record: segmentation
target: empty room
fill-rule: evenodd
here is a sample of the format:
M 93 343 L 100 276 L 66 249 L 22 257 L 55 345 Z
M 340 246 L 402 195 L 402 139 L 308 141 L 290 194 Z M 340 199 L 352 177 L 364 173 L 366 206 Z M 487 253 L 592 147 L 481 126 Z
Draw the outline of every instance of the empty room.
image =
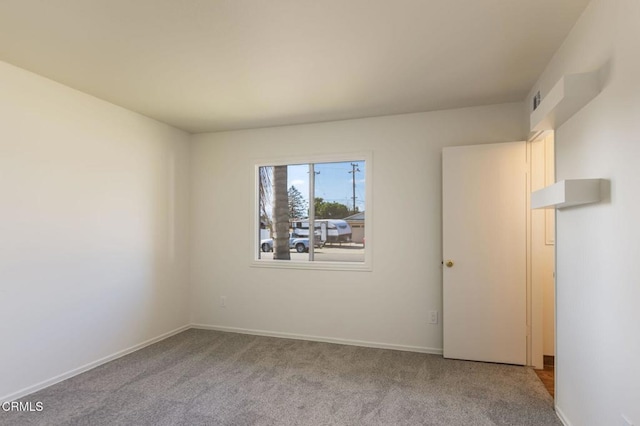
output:
M 640 263 L 637 258 L 640 227 L 640 105 L 640 0 L 50 0 L 0 0 L 0 425 L 488 425 L 640 426 Z

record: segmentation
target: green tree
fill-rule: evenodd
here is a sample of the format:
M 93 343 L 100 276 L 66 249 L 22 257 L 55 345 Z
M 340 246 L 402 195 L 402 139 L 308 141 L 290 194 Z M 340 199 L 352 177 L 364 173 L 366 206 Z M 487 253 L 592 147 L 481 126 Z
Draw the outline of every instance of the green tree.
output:
M 314 199 L 314 203 L 315 219 L 320 218 L 318 215 L 320 210 L 325 202 L 323 198 L 319 197 L 315 197 Z
M 349 210 L 347 206 L 343 204 L 336 202 L 326 202 L 323 198 L 317 197 L 314 201 L 316 216 L 317 219 L 341 219 L 345 217 L 349 216 Z
M 289 219 L 299 219 L 305 217 L 307 214 L 308 207 L 307 203 L 302 194 L 296 187 L 292 185 L 289 189 L 288 192 Z

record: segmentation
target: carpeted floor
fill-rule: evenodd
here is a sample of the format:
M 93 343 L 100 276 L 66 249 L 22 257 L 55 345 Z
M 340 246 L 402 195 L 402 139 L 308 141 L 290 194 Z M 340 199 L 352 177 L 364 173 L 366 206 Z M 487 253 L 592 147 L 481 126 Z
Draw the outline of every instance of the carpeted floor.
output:
M 554 412 L 552 399 L 530 368 L 442 359 L 442 356 L 200 330 L 189 330 L 168 339 L 28 396 L 21 401 L 42 402 L 43 412 L 20 413 L 0 411 L 0 425 L 367 425 L 536 425 L 561 425 Z

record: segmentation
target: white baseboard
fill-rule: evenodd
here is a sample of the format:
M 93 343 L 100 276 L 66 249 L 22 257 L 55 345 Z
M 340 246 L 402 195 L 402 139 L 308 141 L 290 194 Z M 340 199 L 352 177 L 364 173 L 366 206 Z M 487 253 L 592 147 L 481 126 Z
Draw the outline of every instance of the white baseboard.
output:
M 442 355 L 444 351 L 440 348 L 434 348 L 414 346 L 390 344 L 384 343 L 365 341 L 326 337 L 320 336 L 304 335 L 289 333 L 231 327 L 202 324 L 191 324 L 191 328 L 199 329 L 212 330 L 262 336 L 321 342 L 382 349 L 387 349 L 431 354 Z
M 563 424 L 565 426 L 572 426 L 571 422 L 567 419 L 565 415 L 560 408 L 556 405 L 555 406 L 555 411 L 558 417 Z
M 364 347 L 442 355 L 442 348 L 434 348 L 393 344 L 365 341 L 296 334 L 290 333 L 278 332 L 201 324 L 186 325 L 105 357 L 33 385 L 13 393 L 0 397 L 0 404 L 6 402 L 13 401 L 75 376 L 131 353 L 192 328 L 263 336 L 330 343 Z
M 59 375 L 23 389 L 14 393 L 0 397 L 0 404 L 16 400 L 28 395 L 92 369 L 136 351 L 165 339 L 191 328 L 191 325 L 186 325 L 143 342 L 105 357 Z

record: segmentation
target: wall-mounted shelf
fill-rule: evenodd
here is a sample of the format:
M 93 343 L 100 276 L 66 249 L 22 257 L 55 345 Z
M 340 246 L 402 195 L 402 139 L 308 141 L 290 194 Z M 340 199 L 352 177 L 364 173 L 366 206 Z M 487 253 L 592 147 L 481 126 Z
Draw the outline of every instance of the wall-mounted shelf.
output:
M 564 75 L 549 92 L 545 96 L 536 110 L 531 113 L 530 118 L 530 131 L 536 132 L 555 129 L 564 123 L 594 98 L 600 91 L 600 85 L 597 71 L 586 73 Z
M 564 180 L 534 192 L 531 195 L 531 209 L 546 208 L 555 208 L 560 209 L 585 204 L 594 203 L 600 201 L 601 197 L 601 183 L 602 179 L 573 179 L 569 180 Z

